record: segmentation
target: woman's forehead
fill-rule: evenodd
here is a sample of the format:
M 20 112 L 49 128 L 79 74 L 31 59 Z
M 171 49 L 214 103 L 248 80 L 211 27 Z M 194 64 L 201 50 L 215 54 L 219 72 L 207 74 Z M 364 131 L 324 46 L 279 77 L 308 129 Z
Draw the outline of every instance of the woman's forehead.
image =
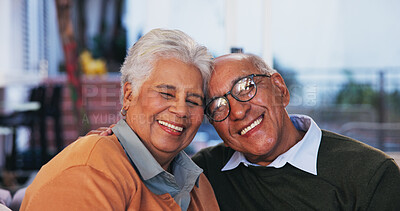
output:
M 144 85 L 168 87 L 168 86 L 173 87 L 177 90 L 179 89 L 188 90 L 198 90 L 202 92 L 203 86 L 203 82 L 202 77 L 200 72 L 197 68 L 192 65 L 190 65 L 176 59 L 160 59 L 156 64 L 150 76 L 146 81 Z

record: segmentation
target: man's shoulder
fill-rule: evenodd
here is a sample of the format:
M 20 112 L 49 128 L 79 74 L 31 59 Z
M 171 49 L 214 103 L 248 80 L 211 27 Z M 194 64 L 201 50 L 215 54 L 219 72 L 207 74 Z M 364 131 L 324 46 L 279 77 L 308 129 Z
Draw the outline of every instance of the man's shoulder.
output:
M 341 175 L 348 178 L 353 177 L 353 175 L 359 175 L 353 178 L 363 177 L 367 178 L 372 176 L 385 162 L 393 160 L 388 155 L 381 151 L 357 140 L 338 134 L 326 130 L 322 130 L 322 138 L 318 154 L 318 174 L 334 175 L 338 178 Z
M 335 133 L 330 131 L 322 130 L 322 139 L 321 143 L 320 148 L 321 153 L 331 153 L 337 156 L 339 155 L 344 156 L 344 158 L 360 159 L 362 160 L 364 159 L 381 161 L 389 158 L 390 157 L 380 150 L 366 144 L 362 142 L 346 136 Z
M 208 147 L 202 149 L 193 156 L 193 158 L 196 158 L 200 156 L 205 158 L 208 159 L 213 159 L 220 158 L 228 156 L 230 157 L 234 152 L 234 150 L 224 145 L 224 143 L 221 143 L 214 146 Z

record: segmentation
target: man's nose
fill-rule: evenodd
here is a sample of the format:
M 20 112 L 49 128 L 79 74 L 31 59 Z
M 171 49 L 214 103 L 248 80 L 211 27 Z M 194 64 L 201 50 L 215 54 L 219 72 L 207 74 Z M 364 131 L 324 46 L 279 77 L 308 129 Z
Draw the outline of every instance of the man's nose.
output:
M 228 98 L 230 105 L 230 116 L 229 118 L 234 121 L 244 119 L 250 109 L 250 104 L 247 102 L 242 102 L 238 101 L 234 98 L 232 96 L 228 96 Z

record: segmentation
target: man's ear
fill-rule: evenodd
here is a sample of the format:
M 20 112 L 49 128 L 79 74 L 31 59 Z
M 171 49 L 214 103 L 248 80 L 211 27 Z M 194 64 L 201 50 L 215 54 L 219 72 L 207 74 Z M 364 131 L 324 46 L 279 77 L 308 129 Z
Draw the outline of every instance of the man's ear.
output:
M 124 92 L 123 101 L 123 109 L 128 110 L 129 106 L 130 106 L 134 99 L 132 92 L 132 88 L 131 83 L 127 82 L 123 85 L 123 94 Z
M 290 101 L 290 96 L 289 91 L 285 83 L 283 78 L 282 77 L 279 73 L 273 73 L 275 74 L 271 75 L 271 80 L 272 84 L 276 87 L 278 91 L 277 95 L 280 95 L 282 99 L 282 102 L 285 108 L 289 103 Z

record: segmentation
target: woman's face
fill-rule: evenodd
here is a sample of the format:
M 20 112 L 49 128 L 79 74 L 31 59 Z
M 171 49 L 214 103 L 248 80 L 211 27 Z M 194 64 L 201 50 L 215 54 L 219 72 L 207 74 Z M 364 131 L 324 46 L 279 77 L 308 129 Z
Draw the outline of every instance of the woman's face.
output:
M 128 124 L 136 133 L 158 162 L 166 157 L 174 156 L 190 144 L 194 137 L 203 119 L 203 104 L 204 94 L 202 89 L 203 85 L 202 77 L 198 69 L 179 60 L 170 58 L 168 59 L 159 59 L 156 63 L 149 79 L 143 83 L 136 97 L 131 91 L 131 85 L 127 82 L 124 87 L 124 107 L 127 111 L 126 120 Z

